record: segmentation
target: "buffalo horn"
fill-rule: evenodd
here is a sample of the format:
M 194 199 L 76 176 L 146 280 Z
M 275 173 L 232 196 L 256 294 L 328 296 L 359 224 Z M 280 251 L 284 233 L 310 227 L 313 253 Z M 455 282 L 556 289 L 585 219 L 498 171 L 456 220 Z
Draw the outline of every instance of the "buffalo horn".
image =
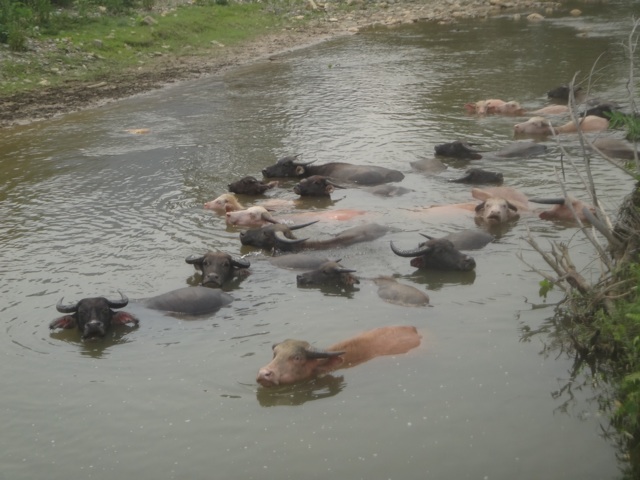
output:
M 303 228 L 314 224 L 318 222 L 318 220 L 317 220 L 303 224 L 294 225 L 287 227 L 291 230 L 295 230 Z
M 431 246 L 427 246 L 419 247 L 413 250 L 401 250 L 397 249 L 391 240 L 390 245 L 391 249 L 396 255 L 404 257 L 418 257 L 423 255 L 429 252 L 432 248 Z
M 335 270 L 337 274 L 338 273 L 342 274 L 345 273 L 354 273 L 357 271 L 354 269 L 342 268 L 338 268 Z
M 121 308 L 125 307 L 128 303 L 129 302 L 128 297 L 119 290 L 120 291 L 118 291 L 121 297 L 121 300 L 117 301 L 109 300 L 107 300 L 109 307 L 117 309 L 117 308 Z
M 189 264 L 201 264 L 204 260 L 204 256 L 202 255 L 203 256 L 193 255 L 193 254 L 185 258 L 185 262 Z
M 547 204 L 564 205 L 565 203 L 565 198 L 559 197 L 561 198 L 533 198 L 528 200 L 531 202 L 541 204 Z
M 432 240 L 434 237 L 424 234 L 420 233 L 420 235 L 421 235 L 429 240 Z
M 314 350 L 304 349 L 305 355 L 309 359 L 320 359 L 333 357 L 342 355 L 346 353 L 345 351 L 341 351 L 333 352 L 326 351 L 313 349 Z
M 308 240 L 308 238 L 303 239 L 291 238 L 286 237 L 284 232 L 276 231 L 275 230 L 274 235 L 276 242 L 280 244 L 284 244 L 287 246 L 292 246 L 300 244 Z
M 250 263 L 249 261 L 242 258 L 232 258 L 231 261 L 232 265 L 238 268 L 246 268 L 250 267 Z
M 61 313 L 73 313 L 77 311 L 78 306 L 78 302 L 72 304 L 68 304 L 64 305 L 62 302 L 64 297 L 62 297 L 59 301 L 56 306 L 57 311 Z
M 279 224 L 281 222 L 277 220 L 268 212 L 264 212 L 261 216 L 262 220 L 275 224 Z

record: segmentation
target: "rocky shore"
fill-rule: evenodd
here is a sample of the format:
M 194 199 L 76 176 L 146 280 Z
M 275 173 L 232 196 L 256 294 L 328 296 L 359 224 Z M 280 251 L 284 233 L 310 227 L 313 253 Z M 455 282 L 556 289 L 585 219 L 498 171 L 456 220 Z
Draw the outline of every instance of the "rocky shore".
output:
M 480 19 L 499 14 L 510 14 L 528 17 L 532 21 L 541 20 L 544 15 L 562 8 L 562 3 L 522 0 L 346 0 L 351 8 L 345 12 L 336 1 L 307 0 L 307 9 L 317 11 L 312 20 L 303 23 L 301 27 L 289 28 L 270 34 L 255 41 L 232 47 L 218 48 L 214 54 L 206 56 L 181 57 L 163 56 L 148 69 L 124 72 L 116 78 L 92 84 L 70 81 L 60 87 L 40 86 L 34 90 L 0 98 L 0 128 L 28 123 L 58 116 L 71 112 L 99 106 L 111 101 L 163 87 L 168 84 L 217 73 L 225 69 L 323 41 L 336 36 L 356 34 L 364 28 L 376 25 L 391 27 L 402 24 L 418 22 L 454 22 L 460 19 L 476 18 Z M 39 49 L 35 48 L 22 55 L 33 56 L 33 61 L 38 61 Z M 165 3 L 158 8 L 169 9 L 175 7 L 175 4 Z M 291 12 L 294 17 L 301 12 Z

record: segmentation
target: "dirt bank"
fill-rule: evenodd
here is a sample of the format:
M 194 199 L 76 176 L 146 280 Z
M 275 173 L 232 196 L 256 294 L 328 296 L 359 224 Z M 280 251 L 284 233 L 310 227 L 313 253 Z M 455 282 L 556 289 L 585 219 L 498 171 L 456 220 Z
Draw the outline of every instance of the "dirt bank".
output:
M 354 10 L 347 12 L 339 11 L 329 3 L 325 4 L 309 0 L 309 6 L 320 13 L 302 27 L 284 29 L 255 41 L 232 47 L 220 47 L 213 55 L 186 57 L 162 56 L 145 69 L 123 72 L 92 84 L 69 80 L 59 87 L 42 86 L 34 90 L 0 98 L 0 128 L 54 117 L 83 109 L 97 107 L 105 103 L 162 87 L 169 84 L 221 72 L 225 69 L 313 44 L 340 35 L 356 34 L 364 28 L 376 25 L 392 26 L 415 22 L 452 22 L 464 18 L 484 18 L 488 16 L 505 13 L 526 16 L 532 13 L 543 14 L 561 8 L 561 4 L 526 0 L 456 0 L 393 1 L 366 2 L 362 0 L 350 0 Z M 33 57 L 33 61 L 38 61 L 38 53 L 35 49 L 25 55 Z

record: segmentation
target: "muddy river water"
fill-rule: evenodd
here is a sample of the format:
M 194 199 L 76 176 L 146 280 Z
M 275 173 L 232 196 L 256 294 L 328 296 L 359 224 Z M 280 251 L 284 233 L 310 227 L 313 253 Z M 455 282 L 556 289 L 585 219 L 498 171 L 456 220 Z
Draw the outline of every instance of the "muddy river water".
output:
M 561 296 L 556 290 L 539 297 L 540 277 L 517 257 L 545 269 L 540 257 L 523 239 L 529 230 L 543 247 L 554 241 L 569 242 L 574 259 L 586 277 L 595 280 L 600 272 L 592 248 L 577 229 L 526 215 L 500 232 L 496 241 L 473 253 L 477 266 L 472 274 L 419 272 L 389 250 L 390 239 L 402 249 L 417 247 L 421 233 L 438 236 L 466 228 L 477 228 L 469 215 L 429 215 L 424 206 L 471 201 L 469 186 L 448 183 L 472 165 L 504 173 L 505 183 L 533 196 L 560 196 L 560 149 L 552 139 L 543 139 L 548 152 L 534 158 L 445 161 L 446 170 L 430 173 L 415 171 L 410 162 L 434 158 L 434 146 L 457 139 L 480 143 L 481 150 L 497 150 L 513 142 L 513 124 L 527 117 L 473 116 L 463 110 L 464 103 L 485 98 L 515 99 L 531 110 L 547 104 L 546 91 L 577 76 L 583 83 L 592 69 L 591 94 L 626 105 L 627 64 L 621 43 L 630 32 L 633 2 L 582 5 L 583 16 L 571 17 L 566 11 L 537 23 L 505 17 L 447 25 L 419 24 L 391 29 L 373 29 L 236 69 L 225 74 L 172 87 L 63 118 L 0 131 L 0 312 L 3 391 L 1 404 L 0 479 L 138 478 L 142 479 L 255 478 L 441 479 L 616 478 L 620 470 L 615 444 L 603 435 L 609 420 L 598 408 L 602 385 L 590 380 L 588 370 L 572 376 L 573 356 L 554 348 L 548 334 L 525 335 L 547 325 Z M 365 212 L 350 221 L 325 220 L 305 229 L 305 237 L 324 237 L 360 223 L 377 222 L 393 230 L 378 240 L 324 253 L 356 271 L 362 281 L 352 292 L 296 288 L 295 272 L 271 266 L 266 253 L 239 245 L 239 231 L 202 205 L 227 190 L 227 183 L 249 174 L 261 178 L 261 169 L 290 153 L 321 163 L 336 160 L 401 169 L 408 193 L 395 197 L 379 197 L 361 188 L 337 189 L 330 202 L 299 201 L 287 179 L 267 197 L 290 202 L 278 214 L 351 208 Z M 392 324 L 415 325 L 423 335 L 422 346 L 406 355 L 380 358 L 310 383 L 269 390 L 255 384 L 256 371 L 271 359 L 271 345 L 286 338 L 302 338 L 321 348 L 367 329 Z M 216 248 L 251 260 L 251 275 L 228 290 L 235 301 L 215 314 L 195 319 L 173 317 L 143 308 L 134 301 L 195 283 L 194 271 L 184 257 Z M 54 307 L 62 296 L 68 302 L 99 295 L 116 298 L 120 289 L 132 300 L 126 310 L 140 317 L 139 329 L 119 329 L 102 342 L 82 342 L 75 331 L 49 332 L 48 323 L 60 315 Z M 634 185 L 631 177 L 595 158 L 592 165 L 602 205 L 611 216 Z M 382 301 L 371 278 L 386 274 L 429 293 L 431 307 L 406 307 Z M 565 181 L 569 192 L 588 200 L 579 177 L 565 162 Z M 580 161 L 577 137 L 566 135 L 562 141 L 569 154 Z M 126 130 L 142 128 L 150 131 L 136 136 Z M 248 206 L 266 200 L 244 198 Z

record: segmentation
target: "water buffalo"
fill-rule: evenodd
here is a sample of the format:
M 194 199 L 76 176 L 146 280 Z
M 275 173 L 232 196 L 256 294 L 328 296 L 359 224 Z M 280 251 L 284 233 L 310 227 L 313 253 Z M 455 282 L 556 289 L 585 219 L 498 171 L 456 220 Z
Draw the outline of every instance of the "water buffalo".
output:
M 103 297 L 86 298 L 71 304 L 63 304 L 63 298 L 62 297 L 56 306 L 57 312 L 69 314 L 58 318 L 52 321 L 49 325 L 50 329 L 62 328 L 66 329 L 77 328 L 81 334 L 82 339 L 99 338 L 104 337 L 112 325 L 122 325 L 130 323 L 137 326 L 139 321 L 135 316 L 123 311 L 115 312 L 111 309 L 117 309 L 124 308 L 129 302 L 128 298 L 120 291 L 121 299 L 120 301 L 109 300 Z
M 463 106 L 470 113 L 475 113 L 480 115 L 491 114 L 520 115 L 524 113 L 524 110 L 518 101 L 506 101 L 499 99 L 490 99 L 474 102 L 476 103 L 468 103 Z
M 561 85 L 546 92 L 548 98 L 564 102 L 568 102 L 572 89 L 569 85 Z M 578 97 L 582 91 L 582 87 L 573 87 L 573 92 L 574 97 Z
M 204 209 L 209 209 L 221 214 L 225 214 L 226 212 L 244 209 L 244 208 L 233 194 L 225 193 L 214 199 L 204 204 Z
M 569 107 L 566 105 L 548 105 L 541 108 L 527 113 L 534 115 L 560 115 L 569 113 Z
M 569 222 L 577 220 L 571 210 L 572 208 L 580 222 L 587 222 L 588 220 L 584 213 L 584 209 L 586 209 L 595 215 L 595 208 L 573 197 L 569 197 L 567 198 L 534 198 L 529 201 L 534 203 L 545 204 L 550 204 L 554 206 L 550 209 L 539 213 L 539 218 L 544 220 L 559 221 L 567 221 Z
M 406 306 L 428 306 L 430 300 L 428 295 L 424 292 L 412 286 L 403 284 L 391 277 L 385 276 L 381 276 L 373 280 L 378 287 L 378 296 L 389 303 Z
M 364 190 L 375 195 L 386 197 L 391 197 L 400 196 L 413 191 L 404 187 L 396 185 L 382 184 L 384 185 L 375 186 L 367 188 Z
M 364 185 L 376 185 L 391 182 L 399 182 L 404 178 L 404 174 L 399 171 L 377 166 L 371 166 L 357 165 L 340 162 L 333 162 L 321 165 L 311 165 L 312 162 L 304 163 L 297 161 L 299 155 L 289 156 L 279 159 L 276 164 L 266 167 L 262 172 L 264 176 L 268 178 L 277 177 L 308 177 L 314 175 L 320 175 L 343 181 Z
M 327 177 L 319 175 L 312 175 L 312 176 L 304 178 L 296 185 L 293 188 L 293 192 L 301 196 L 325 197 L 329 196 L 333 192 L 335 188 L 343 189 L 344 187 L 333 182 Z
M 241 275 L 240 272 L 246 272 L 250 265 L 249 261 L 239 258 L 235 258 L 226 253 L 209 251 L 203 255 L 191 255 L 185 258 L 185 262 L 189 264 L 194 265 L 195 269 L 201 272 L 202 276 L 201 285 L 219 288 L 234 277 Z
M 227 224 L 233 226 L 258 226 L 270 223 L 279 223 L 281 222 L 273 217 L 269 210 L 262 206 L 252 206 L 242 210 L 230 210 L 226 212 L 225 216 Z
M 532 117 L 525 122 L 514 125 L 514 134 L 533 135 L 543 136 L 552 134 L 575 133 L 578 131 L 578 125 L 580 130 L 584 132 L 594 132 L 603 131 L 608 128 L 609 122 L 606 118 L 593 115 L 589 115 L 580 119 L 578 124 L 573 121 L 568 122 L 558 127 L 554 127 L 549 120 L 543 117 L 539 116 Z
M 522 142 L 514 142 L 507 146 L 493 153 L 492 155 L 501 158 L 526 158 L 537 155 L 544 154 L 547 150 L 547 146 L 533 141 L 526 141 Z
M 482 155 L 476 150 L 471 147 L 477 144 L 469 144 L 457 140 L 452 142 L 436 145 L 434 148 L 436 155 L 460 159 L 481 159 Z
M 334 285 L 344 287 L 349 287 L 360 283 L 359 279 L 351 274 L 356 272 L 355 270 L 346 268 L 340 265 L 339 260 L 325 262 L 316 269 L 297 275 L 297 287 L 306 287 L 326 285 Z
M 176 314 L 182 314 L 192 316 L 198 316 L 210 314 L 229 304 L 233 301 L 233 297 L 218 289 L 197 286 L 195 287 L 186 287 L 168 292 L 157 296 L 145 299 L 141 301 L 142 305 L 148 308 Z
M 459 250 L 476 250 L 482 248 L 495 240 L 495 237 L 489 233 L 485 231 L 477 229 L 471 230 L 467 229 L 448 234 L 443 238 L 452 242 L 455 248 Z
M 253 195 L 263 195 L 268 190 L 278 186 L 278 182 L 274 181 L 266 183 L 259 180 L 252 176 L 246 176 L 232 183 L 228 184 L 229 191 L 236 194 Z
M 394 243 L 390 242 L 391 249 L 397 256 L 412 258 L 410 265 L 419 269 L 449 270 L 460 271 L 470 271 L 475 269 L 476 264 L 473 258 L 459 251 L 450 240 L 443 238 L 434 238 L 424 235 L 429 240 L 419 244 L 418 248 L 410 250 L 401 250 L 395 247 Z
M 495 184 L 499 185 L 503 183 L 504 178 L 502 173 L 491 172 L 478 168 L 472 168 L 465 171 L 465 176 L 455 179 L 449 181 L 453 183 L 478 184 Z
M 303 269 L 301 270 L 317 269 L 323 264 L 330 261 L 328 258 L 315 255 L 311 255 L 306 253 L 291 253 L 289 254 L 275 256 L 270 258 L 269 262 L 276 267 L 288 269 Z
M 268 225 L 258 228 L 254 228 L 240 233 L 241 244 L 266 249 L 276 249 L 282 251 L 290 251 L 298 249 L 326 249 L 351 245 L 357 243 L 374 240 L 388 232 L 388 228 L 374 223 L 366 224 L 350 228 L 329 239 L 319 240 L 300 239 L 296 238 L 292 231 L 314 224 L 315 222 L 290 226 L 280 224 Z
M 273 360 L 267 365 L 259 369 L 256 380 L 262 387 L 270 387 L 282 385 L 288 385 L 309 380 L 341 368 L 347 368 L 355 366 L 378 356 L 403 354 L 419 346 L 421 342 L 421 336 L 413 326 L 389 326 L 367 331 L 349 339 L 335 344 L 324 350 L 313 348 L 307 341 L 288 339 L 272 346 Z
M 631 160 L 640 157 L 640 152 L 634 149 L 633 145 L 626 141 L 621 139 L 611 138 L 598 138 L 593 141 L 593 147 L 605 155 L 610 157 Z
M 477 223 L 484 223 L 488 225 L 493 225 L 504 224 L 518 219 L 520 210 L 528 210 L 528 200 L 526 196 L 520 192 L 510 187 L 493 187 L 495 188 L 481 189 L 476 188 L 472 189 L 472 196 L 482 202 L 475 207 L 475 218 Z

